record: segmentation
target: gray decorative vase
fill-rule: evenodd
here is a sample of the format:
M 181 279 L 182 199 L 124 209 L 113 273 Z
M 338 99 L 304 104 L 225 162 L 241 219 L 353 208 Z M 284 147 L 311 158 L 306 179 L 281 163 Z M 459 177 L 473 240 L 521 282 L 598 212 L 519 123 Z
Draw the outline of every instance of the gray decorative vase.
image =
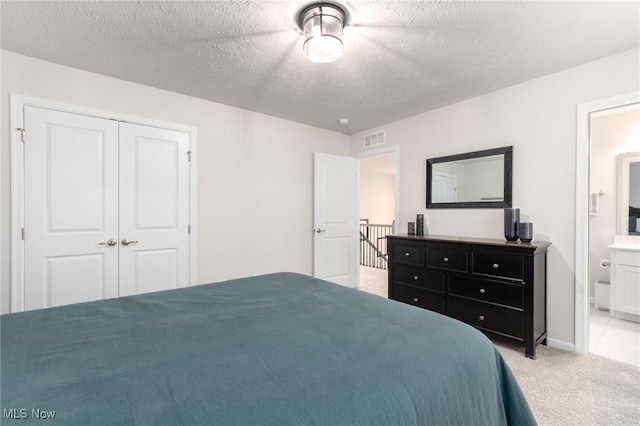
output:
M 518 237 L 518 230 L 520 219 L 520 213 L 519 208 L 504 208 L 504 236 L 507 241 L 517 241 Z
M 416 223 L 416 235 L 424 235 L 424 215 L 422 214 L 417 214 Z
M 527 243 L 532 241 L 533 237 L 533 224 L 528 222 L 523 222 L 519 224 L 519 228 L 518 235 L 521 241 Z

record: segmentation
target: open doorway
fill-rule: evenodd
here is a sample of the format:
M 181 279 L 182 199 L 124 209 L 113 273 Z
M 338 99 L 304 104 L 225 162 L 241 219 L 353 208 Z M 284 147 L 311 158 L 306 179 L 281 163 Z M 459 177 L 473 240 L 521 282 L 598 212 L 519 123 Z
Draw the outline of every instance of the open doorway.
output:
M 386 235 L 394 233 L 397 214 L 397 147 L 391 147 L 362 154 L 359 160 L 359 205 L 360 217 L 359 276 L 358 289 L 387 298 L 387 262 Z
M 640 103 L 596 111 L 590 114 L 589 199 L 589 233 L 588 288 L 589 298 L 588 323 L 588 352 L 640 367 L 640 290 L 636 279 L 640 273 L 640 262 L 633 266 L 626 260 L 621 263 L 614 260 L 640 251 L 640 242 L 632 240 L 640 235 L 637 225 L 640 211 L 640 174 L 632 174 L 629 169 L 621 175 L 622 157 L 627 157 L 635 152 L 640 158 Z M 618 250 L 621 239 L 631 244 L 628 250 Z M 620 304 L 620 296 L 627 300 Z M 626 198 L 620 196 L 624 192 L 628 194 Z M 622 268 L 623 273 L 614 277 Z M 640 162 L 630 164 L 637 164 L 640 169 Z M 621 177 L 626 174 L 626 181 Z M 631 280 L 636 282 L 624 283 Z
M 623 94 L 583 103 L 577 105 L 576 152 L 576 173 L 575 244 L 575 296 L 575 335 L 574 346 L 567 346 L 566 350 L 573 350 L 580 354 L 587 354 L 589 350 L 589 319 L 590 303 L 589 284 L 590 280 L 589 265 L 590 250 L 589 243 L 590 174 L 591 142 L 591 115 L 596 112 L 640 103 L 640 91 L 634 91 Z

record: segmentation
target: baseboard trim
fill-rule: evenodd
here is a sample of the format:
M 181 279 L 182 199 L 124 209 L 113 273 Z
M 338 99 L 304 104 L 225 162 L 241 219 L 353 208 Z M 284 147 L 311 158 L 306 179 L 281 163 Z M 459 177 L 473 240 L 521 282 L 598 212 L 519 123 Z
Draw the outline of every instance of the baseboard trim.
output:
M 571 352 L 575 352 L 575 346 L 574 344 L 559 340 L 548 338 L 547 339 L 547 344 L 548 346 L 567 351 Z

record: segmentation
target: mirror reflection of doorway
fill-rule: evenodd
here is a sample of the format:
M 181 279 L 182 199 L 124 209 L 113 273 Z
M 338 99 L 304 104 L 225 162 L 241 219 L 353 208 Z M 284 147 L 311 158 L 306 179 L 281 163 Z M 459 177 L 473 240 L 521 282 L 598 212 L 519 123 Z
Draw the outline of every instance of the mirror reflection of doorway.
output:
M 433 198 L 432 202 L 453 202 L 457 201 L 457 177 L 434 172 L 432 182 L 433 194 Z
M 386 298 L 388 294 L 386 236 L 394 232 L 396 209 L 396 154 L 394 150 L 390 152 L 385 152 L 360 158 L 359 163 L 360 248 L 359 265 L 360 271 L 358 289 Z
M 629 200 L 623 207 L 619 191 L 630 191 L 634 184 L 625 185 L 619 177 L 620 157 L 627 153 L 640 151 L 640 104 L 599 111 L 591 114 L 590 123 L 591 147 L 590 168 L 589 265 L 589 291 L 590 301 L 588 330 L 589 352 L 612 359 L 640 366 L 640 315 L 618 313 L 613 302 L 619 289 L 620 280 L 615 279 L 615 289 L 612 288 L 612 276 L 617 272 L 613 244 L 621 235 L 621 229 L 628 229 L 620 223 L 623 217 L 628 227 L 631 223 L 632 195 L 625 198 Z M 640 287 L 634 290 L 640 298 Z M 634 235 L 626 232 L 623 237 Z M 622 265 L 624 269 L 634 266 Z M 632 291 L 627 298 L 634 297 Z M 640 265 L 636 268 L 640 271 Z

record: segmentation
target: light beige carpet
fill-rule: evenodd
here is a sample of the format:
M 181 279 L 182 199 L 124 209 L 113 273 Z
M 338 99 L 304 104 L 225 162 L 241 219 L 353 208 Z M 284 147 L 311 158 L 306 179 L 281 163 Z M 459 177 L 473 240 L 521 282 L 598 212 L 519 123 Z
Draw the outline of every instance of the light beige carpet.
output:
M 622 425 L 627 426 L 640 425 L 640 369 L 631 365 L 608 359 L 595 355 L 581 355 L 541 345 L 538 346 L 536 360 L 525 358 L 523 349 L 498 342 L 494 342 L 511 368 L 521 386 L 540 425 Z

